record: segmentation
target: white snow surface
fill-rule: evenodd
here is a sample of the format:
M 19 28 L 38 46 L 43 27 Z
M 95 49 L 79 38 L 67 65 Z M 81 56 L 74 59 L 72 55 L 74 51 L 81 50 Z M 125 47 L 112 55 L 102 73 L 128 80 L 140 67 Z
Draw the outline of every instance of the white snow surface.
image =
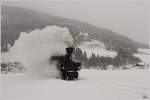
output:
M 133 55 L 141 59 L 142 62 L 146 64 L 150 64 L 150 49 L 138 49 L 138 54 L 135 54 Z
M 4 75 L 0 75 L 1 78 L 2 90 L 1 100 L 150 100 L 150 84 L 150 77 L 149 79 L 150 74 L 150 70 L 144 70 L 146 69 L 140 70 L 106 70 L 106 71 L 90 69 L 91 70 L 83 69 L 80 71 L 80 75 L 79 80 L 75 81 L 66 81 L 58 79 L 50 78 L 39 78 L 41 79 L 36 78 L 32 78 L 29 76 L 24 74 L 20 75 L 21 74 Z
M 135 56 L 141 59 L 143 63 L 150 64 L 150 55 L 140 54 L 134 54 Z
M 150 49 L 145 49 L 139 48 L 138 51 L 139 53 L 150 54 Z
M 81 52 L 86 52 L 88 58 L 90 58 L 92 55 L 92 53 L 96 55 L 97 56 L 98 54 L 101 58 L 101 56 L 108 57 L 114 57 L 118 54 L 115 52 L 110 50 L 106 50 L 106 48 L 103 42 L 98 41 L 93 39 L 90 40 L 92 41 L 85 41 L 81 42 L 81 43 L 78 47 L 83 51 Z
M 101 56 L 108 57 L 114 57 L 118 54 L 115 52 L 106 50 L 106 49 L 101 48 L 101 49 L 97 47 L 93 48 L 82 48 L 80 49 L 84 52 L 86 52 L 88 58 L 90 58 L 92 55 L 92 53 L 96 55 L 97 56 L 98 54 L 101 58 Z

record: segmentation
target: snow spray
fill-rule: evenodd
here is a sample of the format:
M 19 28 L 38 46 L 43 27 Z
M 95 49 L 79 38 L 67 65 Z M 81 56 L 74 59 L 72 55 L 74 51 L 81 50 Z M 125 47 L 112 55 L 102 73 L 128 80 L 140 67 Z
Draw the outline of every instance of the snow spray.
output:
M 54 26 L 47 26 L 47 27 L 41 30 L 37 29 L 30 32 L 31 33 L 21 32 L 20 37 L 16 40 L 14 45 L 8 50 L 10 51 L 6 53 L 2 53 L 2 61 L 5 62 L 11 62 L 18 61 L 24 64 L 25 68 L 26 68 L 29 75 L 41 77 L 55 77 L 59 76 L 59 73 L 57 69 L 56 70 L 56 65 L 51 64 L 49 63 L 49 59 L 52 55 L 59 54 L 63 55 L 66 53 L 65 48 L 73 44 L 73 39 L 69 32 L 68 28 L 64 27 Z

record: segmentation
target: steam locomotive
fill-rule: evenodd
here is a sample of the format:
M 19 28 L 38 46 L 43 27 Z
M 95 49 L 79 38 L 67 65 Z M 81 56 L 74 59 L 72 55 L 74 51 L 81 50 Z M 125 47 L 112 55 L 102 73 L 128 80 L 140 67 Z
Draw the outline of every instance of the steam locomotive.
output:
M 74 48 L 73 47 L 70 47 L 66 48 L 66 55 L 52 56 L 50 59 L 50 61 L 54 61 L 58 64 L 55 65 L 57 65 L 57 69 L 59 70 L 61 74 L 61 78 L 64 80 L 77 80 L 79 75 L 78 71 L 81 69 L 81 62 L 79 62 L 73 61 L 72 54 L 74 52 Z

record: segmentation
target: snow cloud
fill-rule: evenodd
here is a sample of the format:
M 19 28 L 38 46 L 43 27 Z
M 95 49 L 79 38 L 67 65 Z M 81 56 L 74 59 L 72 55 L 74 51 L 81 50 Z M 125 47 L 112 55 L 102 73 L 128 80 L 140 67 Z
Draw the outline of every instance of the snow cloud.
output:
M 58 75 L 58 71 L 56 70 L 56 66 L 52 65 L 49 63 L 49 59 L 52 55 L 57 54 L 64 54 L 66 53 L 65 48 L 73 44 L 73 39 L 71 35 L 70 34 L 68 29 L 64 27 L 63 28 L 56 26 L 47 26 L 47 27 L 41 30 L 37 29 L 30 32 L 31 33 L 22 32 L 18 40 L 16 40 L 14 46 L 10 48 L 9 52 L 5 53 L 2 53 L 2 62 L 11 62 L 18 61 L 23 63 L 27 69 L 28 72 L 36 76 L 50 76 L 55 77 Z

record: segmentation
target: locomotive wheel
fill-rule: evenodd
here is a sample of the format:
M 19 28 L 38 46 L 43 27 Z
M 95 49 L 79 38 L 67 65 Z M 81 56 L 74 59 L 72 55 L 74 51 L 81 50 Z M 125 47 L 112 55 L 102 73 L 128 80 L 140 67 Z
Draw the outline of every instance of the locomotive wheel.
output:
M 69 72 L 67 78 L 68 76 L 68 80 L 77 80 L 78 78 L 78 72 Z
M 75 72 L 75 78 L 77 81 L 78 77 L 78 72 Z
M 67 80 L 67 73 L 64 71 L 62 71 L 61 74 L 63 80 Z

